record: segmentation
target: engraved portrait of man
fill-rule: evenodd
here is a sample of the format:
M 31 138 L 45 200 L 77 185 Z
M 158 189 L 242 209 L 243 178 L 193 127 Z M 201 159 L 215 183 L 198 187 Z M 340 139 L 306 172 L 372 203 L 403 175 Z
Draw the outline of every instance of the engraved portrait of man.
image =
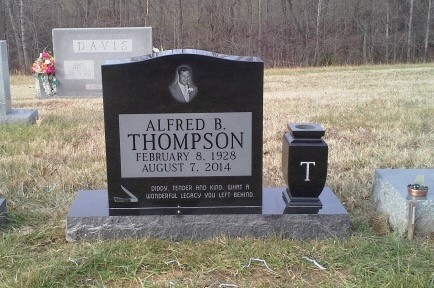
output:
M 192 78 L 192 71 L 190 67 L 185 65 L 181 65 L 176 69 L 176 73 L 174 82 L 169 86 L 169 90 L 173 98 L 179 102 L 183 103 L 187 103 L 193 100 L 197 94 L 198 88 L 194 84 Z

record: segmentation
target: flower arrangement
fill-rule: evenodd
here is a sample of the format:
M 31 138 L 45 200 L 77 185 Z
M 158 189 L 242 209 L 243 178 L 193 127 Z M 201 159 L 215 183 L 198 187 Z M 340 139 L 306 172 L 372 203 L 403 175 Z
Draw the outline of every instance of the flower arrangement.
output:
M 44 50 L 34 62 L 31 68 L 33 75 L 36 79 L 36 88 L 39 95 L 40 93 L 40 87 L 39 83 L 41 82 L 43 87 L 46 94 L 51 96 L 55 94 L 58 81 L 55 76 L 55 61 L 53 56 L 48 52 Z

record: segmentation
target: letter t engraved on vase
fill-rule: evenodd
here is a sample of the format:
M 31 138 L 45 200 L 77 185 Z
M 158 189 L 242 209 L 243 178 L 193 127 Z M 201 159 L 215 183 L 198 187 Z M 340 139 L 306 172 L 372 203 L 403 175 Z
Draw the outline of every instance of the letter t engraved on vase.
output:
M 312 165 L 315 166 L 315 162 L 300 162 L 300 166 L 304 166 L 302 165 L 306 164 L 306 176 L 304 180 L 305 182 L 310 181 L 310 164 L 314 164 Z

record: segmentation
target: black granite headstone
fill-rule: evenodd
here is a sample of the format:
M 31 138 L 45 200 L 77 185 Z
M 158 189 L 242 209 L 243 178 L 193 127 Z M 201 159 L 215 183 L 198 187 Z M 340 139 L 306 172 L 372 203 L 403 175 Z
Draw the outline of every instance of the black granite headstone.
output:
M 159 54 L 133 58 L 126 61 L 111 61 L 102 66 L 102 76 L 109 203 L 110 215 L 181 214 L 219 214 L 262 213 L 262 165 L 263 63 L 259 58 L 229 56 L 203 51 L 186 49 L 167 51 Z

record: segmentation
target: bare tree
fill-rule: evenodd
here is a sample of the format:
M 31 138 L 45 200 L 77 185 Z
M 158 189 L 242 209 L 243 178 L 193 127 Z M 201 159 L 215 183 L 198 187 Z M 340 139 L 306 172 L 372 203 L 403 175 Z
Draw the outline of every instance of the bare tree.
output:
M 40 50 L 51 46 L 51 32 L 52 28 L 71 27 L 94 27 L 149 26 L 153 27 L 154 45 L 167 49 L 193 47 L 228 54 L 261 56 L 267 66 L 313 65 L 374 63 L 383 62 L 428 61 L 433 58 L 433 51 L 429 48 L 432 37 L 433 0 L 256 0 L 228 0 L 224 1 L 212 0 L 167 1 L 157 0 L 30 0 L 1 0 L 0 5 L 0 37 L 8 39 L 11 68 L 23 71 L 28 70 L 28 63 Z
M 316 25 L 316 43 L 315 48 L 314 61 L 317 62 L 318 62 L 319 52 L 319 46 L 320 30 L 320 26 L 321 10 L 322 0 L 318 0 L 317 8 Z
M 427 59 L 428 49 L 429 38 L 430 30 L 431 11 L 432 7 L 432 0 L 428 0 L 428 8 L 426 24 L 425 36 L 424 45 L 424 53 L 423 60 L 425 63 Z
M 407 62 L 410 62 L 412 42 L 413 15 L 414 4 L 414 0 L 409 0 L 410 7 L 409 10 L 408 30 L 407 39 Z
M 144 15 L 144 23 L 143 23 L 145 27 L 148 26 L 149 9 L 149 0 L 145 0 Z
M 5 6 L 3 1 L 0 1 L 0 38 L 1 40 L 5 40 L 6 38 L 7 33 L 6 16 L 7 18 Z
M 390 22 L 390 7 L 389 0 L 386 0 L 386 20 L 385 39 L 385 61 L 388 62 L 389 60 L 389 40 Z
M 262 35 L 262 21 L 263 23 L 262 16 L 262 1 L 260 0 L 258 0 L 258 38 L 259 42 L 258 44 L 259 54 L 261 54 L 263 42 Z
M 16 46 L 16 50 L 19 62 L 19 69 L 24 72 L 25 68 L 25 64 L 24 59 L 23 52 L 21 44 L 19 31 L 17 27 L 16 19 L 20 19 L 20 17 L 16 14 L 12 5 L 11 0 L 5 0 L 5 7 L 7 12 L 9 16 L 10 23 L 15 41 Z
M 21 43 L 23 51 L 24 65 L 25 66 L 24 71 L 26 74 L 29 73 L 29 69 L 26 67 L 30 67 L 30 61 L 28 45 L 28 29 L 26 24 L 27 20 L 27 19 L 24 12 L 24 2 L 25 1 L 21 0 L 19 2 L 20 27 L 21 37 Z
M 178 3 L 178 32 L 177 43 L 178 47 L 182 47 L 183 45 L 183 34 L 184 26 L 183 13 L 183 9 L 182 0 L 179 0 Z
M 158 37 L 160 45 L 160 48 L 163 49 L 166 47 L 165 34 L 166 34 L 165 25 L 165 15 L 164 10 L 165 10 L 163 1 L 158 1 L 158 12 L 159 16 L 158 25 L 159 30 L 158 31 Z

